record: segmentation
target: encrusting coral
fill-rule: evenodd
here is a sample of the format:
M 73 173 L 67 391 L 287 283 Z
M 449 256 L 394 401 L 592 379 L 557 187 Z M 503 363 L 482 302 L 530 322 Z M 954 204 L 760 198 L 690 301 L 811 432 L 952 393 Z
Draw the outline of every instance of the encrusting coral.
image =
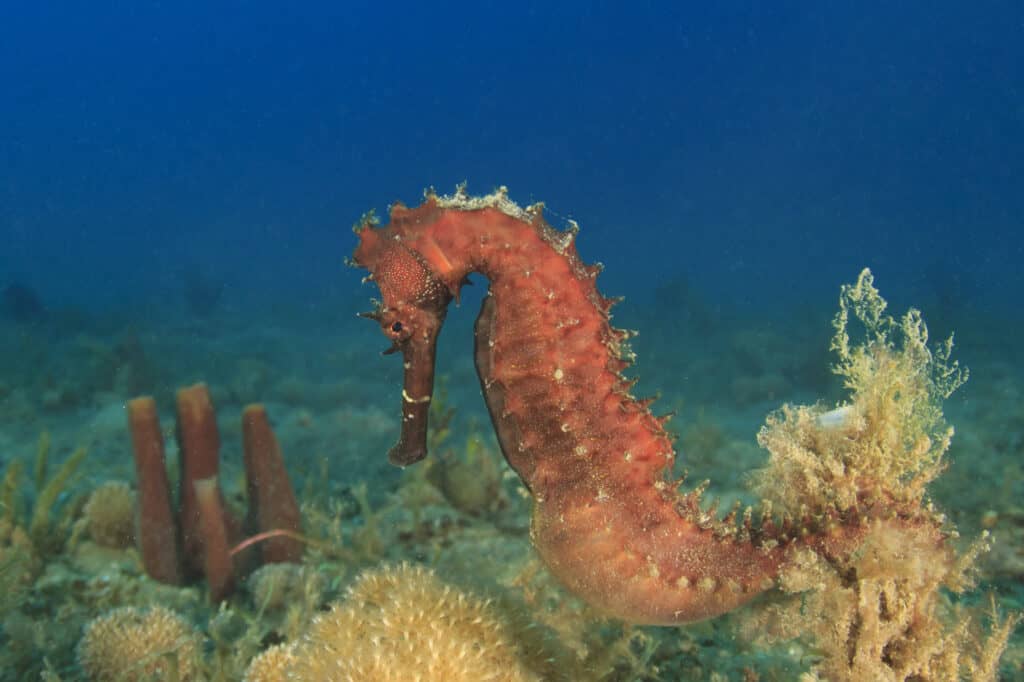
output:
M 332 606 L 331 611 L 315 618 L 307 634 L 294 647 L 287 679 L 302 682 L 396 682 L 416 679 L 423 682 L 488 681 L 526 681 L 540 679 L 524 665 L 507 628 L 485 602 L 446 585 L 427 569 L 404 564 L 399 566 L 365 571 L 349 589 L 347 599 Z
M 182 682 L 197 679 L 198 671 L 196 664 L 201 652 L 201 638 L 192 626 L 176 613 L 160 606 L 155 606 L 147 610 L 130 607 L 122 607 L 94 619 L 86 627 L 78 648 L 79 663 L 92 682 L 130 682 L 146 680 L 175 680 Z

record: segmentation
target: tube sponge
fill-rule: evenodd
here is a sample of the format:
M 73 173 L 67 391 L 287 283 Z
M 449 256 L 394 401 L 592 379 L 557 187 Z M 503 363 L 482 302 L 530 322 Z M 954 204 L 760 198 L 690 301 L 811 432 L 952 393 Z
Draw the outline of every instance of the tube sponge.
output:
M 314 620 L 307 634 L 294 648 L 288 679 L 309 682 L 393 682 L 415 679 L 425 682 L 446 682 L 473 681 L 514 682 L 540 680 L 524 665 L 518 650 L 506 628 L 487 603 L 444 584 L 431 572 L 421 567 L 403 565 L 364 572 L 349 589 L 348 598 Z

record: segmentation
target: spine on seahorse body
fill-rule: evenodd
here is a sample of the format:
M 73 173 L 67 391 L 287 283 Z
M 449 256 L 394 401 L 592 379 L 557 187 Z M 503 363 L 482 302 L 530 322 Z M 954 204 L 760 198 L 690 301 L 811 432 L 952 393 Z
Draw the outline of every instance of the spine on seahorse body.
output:
M 611 326 L 608 313 L 613 301 L 598 294 L 594 281 L 601 267 L 583 265 L 574 246 L 575 225 L 561 233 L 544 222 L 540 204 L 523 209 L 509 200 L 504 189 L 475 199 L 461 190 L 449 198 L 430 194 L 419 208 L 392 207 L 388 226 L 377 227 L 371 218 L 356 227 L 360 240 L 353 262 L 369 270 L 383 297 L 371 314 L 405 359 L 402 438 L 389 455 L 394 463 L 407 465 L 426 455 L 426 420 L 432 388 L 435 342 L 448 305 L 470 273 L 479 271 L 491 282 L 477 323 L 475 358 L 483 392 L 504 456 L 535 497 L 531 538 L 548 567 L 569 588 L 602 611 L 637 623 L 670 624 L 707 618 L 731 610 L 771 587 L 793 543 L 788 541 L 793 529 L 776 527 L 769 519 L 754 526 L 748 513 L 737 523 L 735 509 L 725 520 L 701 508 L 699 490 L 683 495 L 671 475 L 675 454 L 662 420 L 631 394 L 632 381 L 621 375 L 631 359 L 627 332 Z M 851 542 L 842 532 L 813 539 L 824 550 Z

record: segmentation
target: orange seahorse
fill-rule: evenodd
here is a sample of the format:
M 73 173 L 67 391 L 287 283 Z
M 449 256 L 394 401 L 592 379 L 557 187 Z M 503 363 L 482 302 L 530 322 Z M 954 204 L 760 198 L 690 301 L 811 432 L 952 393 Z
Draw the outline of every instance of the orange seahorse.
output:
M 420 207 L 392 206 L 389 225 L 377 228 L 371 215 L 355 228 L 359 238 L 353 264 L 369 270 L 383 297 L 376 310 L 362 315 L 377 320 L 393 345 L 386 351 L 403 353 L 404 380 L 400 442 L 389 453 L 390 461 L 403 467 L 426 457 L 427 415 L 432 394 L 436 341 L 448 307 L 472 271 L 482 273 L 491 282 L 475 327 L 475 360 L 483 392 L 503 454 L 534 496 L 531 538 L 549 569 L 570 589 L 606 613 L 637 623 L 676 624 L 714 616 L 738 607 L 772 586 L 792 547 L 811 545 L 825 554 L 847 553 L 860 534 L 858 520 L 814 525 L 832 529 L 809 532 L 807 527 L 776 526 L 769 517 L 752 525 L 749 513 L 737 524 L 734 512 L 724 519 L 700 508 L 700 490 L 682 494 L 670 479 L 675 453 L 662 419 L 630 393 L 632 382 L 621 374 L 630 363 L 629 332 L 611 327 L 608 311 L 614 302 L 598 293 L 594 281 L 601 267 L 583 265 L 574 246 L 575 225 L 560 233 L 545 222 L 540 204 L 522 208 L 510 201 L 504 188 L 484 197 L 469 197 L 462 188 L 452 197 L 429 194 Z

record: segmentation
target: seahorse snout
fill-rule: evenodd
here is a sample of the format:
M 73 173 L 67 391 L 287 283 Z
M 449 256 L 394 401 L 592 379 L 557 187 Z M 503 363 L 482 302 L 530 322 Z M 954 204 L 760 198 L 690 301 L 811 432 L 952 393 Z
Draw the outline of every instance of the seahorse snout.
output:
M 378 284 L 383 300 L 375 311 L 362 315 L 378 322 L 384 335 L 393 342 L 384 354 L 402 352 L 404 375 L 400 442 L 389 452 L 389 462 L 399 466 L 406 466 L 424 458 L 427 453 L 426 443 L 429 409 L 433 390 L 436 341 L 452 296 L 448 289 L 419 256 L 382 230 L 367 225 L 359 232 L 360 242 L 354 257 L 355 263 L 370 270 L 370 279 Z

